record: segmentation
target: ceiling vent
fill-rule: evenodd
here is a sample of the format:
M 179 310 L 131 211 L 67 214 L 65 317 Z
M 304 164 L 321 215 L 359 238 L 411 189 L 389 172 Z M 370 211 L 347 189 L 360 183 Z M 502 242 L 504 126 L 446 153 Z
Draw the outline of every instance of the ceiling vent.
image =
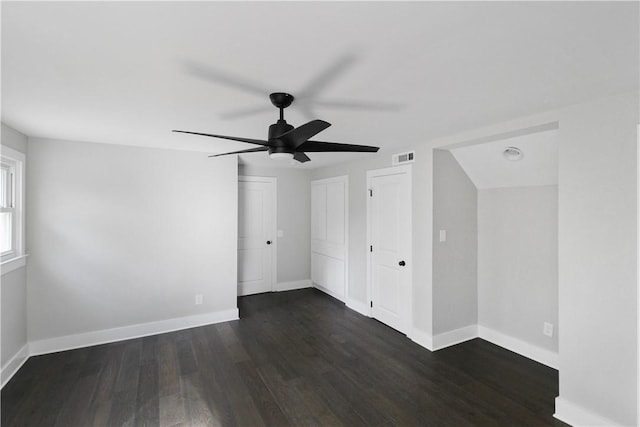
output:
M 415 151 L 409 151 L 411 152 L 407 152 L 396 154 L 395 153 L 392 157 L 392 164 L 395 165 L 403 164 L 408 163 L 413 163 L 415 160 Z

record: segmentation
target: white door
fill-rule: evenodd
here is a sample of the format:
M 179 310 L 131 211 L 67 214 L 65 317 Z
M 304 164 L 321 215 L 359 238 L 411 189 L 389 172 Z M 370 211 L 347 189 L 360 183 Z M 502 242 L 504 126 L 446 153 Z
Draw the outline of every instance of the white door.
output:
M 405 333 L 409 332 L 411 315 L 412 295 L 411 282 L 412 278 L 411 235 L 411 167 L 406 165 L 397 167 L 367 172 L 367 178 L 369 191 L 368 204 L 369 266 L 369 292 L 372 316 L 395 329 Z
M 340 176 L 311 182 L 311 278 L 314 285 L 318 288 L 344 302 L 346 296 L 347 276 L 348 269 L 347 264 L 348 207 L 348 176 Z
M 274 178 L 250 177 L 240 177 L 238 185 L 238 211 L 239 215 L 238 224 L 238 295 L 246 295 L 271 291 L 275 282 L 276 243 L 276 230 L 275 197 L 276 182 Z

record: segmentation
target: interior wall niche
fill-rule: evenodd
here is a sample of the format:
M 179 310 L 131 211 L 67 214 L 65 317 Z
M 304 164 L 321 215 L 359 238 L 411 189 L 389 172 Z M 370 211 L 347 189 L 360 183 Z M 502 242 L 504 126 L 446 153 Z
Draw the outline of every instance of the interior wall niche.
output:
M 433 327 L 434 342 L 441 336 L 475 326 L 475 335 L 496 337 L 503 342 L 523 342 L 530 348 L 558 356 L 558 197 L 557 122 L 533 128 L 434 150 Z M 510 147 L 516 147 L 523 153 L 515 160 L 503 152 Z

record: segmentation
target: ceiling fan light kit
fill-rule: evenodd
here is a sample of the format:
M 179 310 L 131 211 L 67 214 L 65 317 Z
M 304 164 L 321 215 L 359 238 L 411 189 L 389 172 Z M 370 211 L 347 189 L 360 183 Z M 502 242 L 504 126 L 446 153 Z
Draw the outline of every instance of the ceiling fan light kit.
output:
M 273 152 L 269 155 L 271 159 L 278 160 L 292 160 L 294 157 L 294 155 L 290 153 L 284 152 L 279 152 L 281 153 L 275 152 Z
M 308 140 L 331 125 L 331 124 L 322 120 L 313 120 L 296 128 L 285 121 L 284 116 L 284 109 L 290 106 L 294 100 L 293 95 L 281 91 L 270 94 L 271 103 L 280 111 L 279 120 L 275 123 L 269 126 L 268 140 L 260 140 L 240 137 L 176 130 L 172 132 L 184 133 L 232 140 L 254 144 L 260 147 L 209 156 L 214 157 L 225 155 L 267 151 L 271 159 L 280 159 L 295 160 L 301 164 L 311 159 L 304 152 L 377 152 L 380 147 Z

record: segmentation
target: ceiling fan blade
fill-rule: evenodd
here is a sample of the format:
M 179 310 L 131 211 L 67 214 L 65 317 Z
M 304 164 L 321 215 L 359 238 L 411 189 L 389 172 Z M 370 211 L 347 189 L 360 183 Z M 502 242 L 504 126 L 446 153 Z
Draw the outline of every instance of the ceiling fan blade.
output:
M 236 151 L 232 152 L 224 153 L 213 155 L 207 156 L 210 157 L 215 157 L 227 155 L 236 154 L 248 153 L 257 152 L 268 151 L 268 147 L 256 147 L 258 148 L 254 148 Z
M 265 88 L 260 85 L 242 78 L 238 77 L 237 73 L 227 73 L 208 65 L 199 62 L 191 61 L 185 61 L 183 64 L 187 71 L 187 72 L 196 77 L 218 84 L 230 86 L 234 86 L 239 89 L 249 93 L 253 93 L 262 97 L 269 94 L 270 92 L 269 88 Z
M 263 140 L 252 139 L 239 137 L 228 136 L 212 134 L 203 133 L 186 131 L 176 130 L 171 130 L 173 132 L 198 135 L 218 138 L 231 140 L 243 142 L 260 145 L 265 146 L 269 145 L 267 141 Z
M 298 99 L 314 98 L 326 88 L 332 82 L 343 74 L 354 65 L 358 58 L 355 53 L 347 52 L 346 54 L 339 58 L 308 83 L 298 94 Z
M 296 160 L 301 163 L 302 163 L 312 160 L 304 153 L 300 152 L 296 152 L 295 154 L 294 152 L 294 160 Z
M 296 148 L 318 133 L 332 125 L 324 120 L 312 120 L 312 121 L 293 129 L 277 137 L 287 145 L 292 148 Z
M 311 120 L 315 117 L 317 117 L 317 113 L 316 115 L 313 110 L 309 104 L 301 103 L 297 105 L 297 110 L 306 118 L 310 120 Z
M 371 111 L 399 111 L 403 109 L 403 105 L 396 103 L 373 102 L 359 101 L 351 101 L 332 99 L 316 100 L 315 103 L 318 107 L 338 108 Z
M 272 106 L 260 106 L 258 107 L 249 107 L 219 114 L 219 117 L 226 119 L 230 119 L 230 120 L 261 113 L 270 112 L 274 111 Z
M 360 145 L 336 143 L 332 142 L 312 141 L 308 141 L 297 147 L 297 150 L 307 152 L 378 152 L 379 147 Z

